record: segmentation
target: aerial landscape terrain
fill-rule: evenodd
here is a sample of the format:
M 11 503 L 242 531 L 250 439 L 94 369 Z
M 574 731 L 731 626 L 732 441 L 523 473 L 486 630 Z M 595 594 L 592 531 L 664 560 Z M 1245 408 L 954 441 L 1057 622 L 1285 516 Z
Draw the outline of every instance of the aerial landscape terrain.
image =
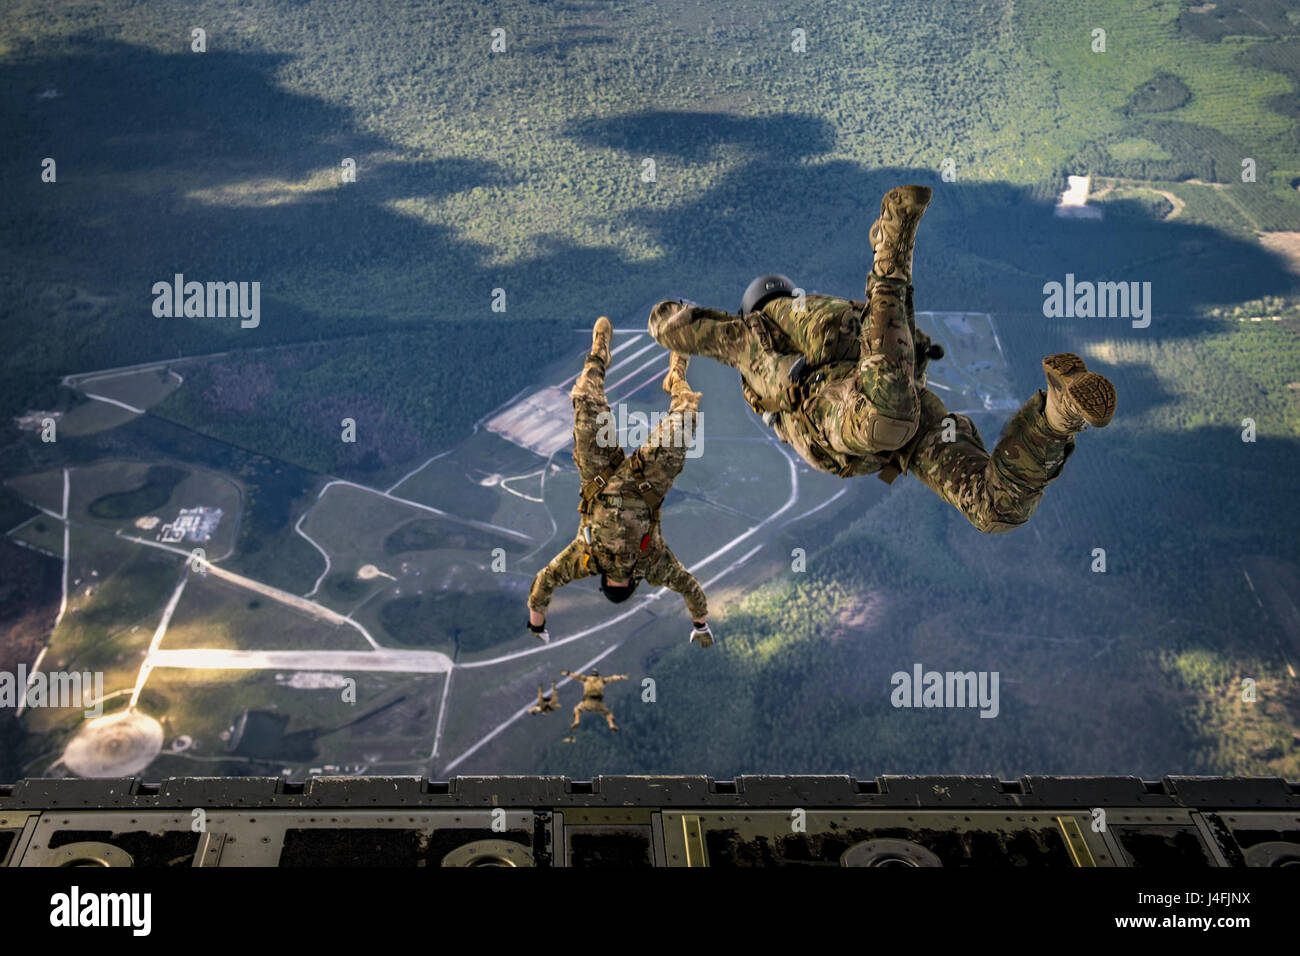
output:
M 516 0 L 147 3 L 14 0 L 0 29 L 0 126 L 5 132 L 0 279 L 0 673 L 95 673 L 103 684 L 68 706 L 0 706 L 0 783 L 28 776 L 401 774 L 810 773 L 1300 774 L 1300 9 L 1281 0 L 751 2 Z M 666 410 L 669 354 L 646 333 L 650 308 L 675 297 L 734 311 L 753 276 L 779 270 L 807 290 L 861 300 L 880 196 L 902 182 L 934 188 L 915 251 L 916 322 L 945 350 L 927 384 L 992 445 L 1008 417 L 1043 383 L 1042 356 L 1072 350 L 1115 382 L 1120 404 L 1113 424 L 1087 433 L 1027 526 L 985 536 L 913 478 L 844 480 L 808 467 L 742 400 L 736 372 L 704 357 L 692 361 L 690 385 L 703 394 L 698 446 L 664 504 L 663 537 L 708 592 L 714 646 L 696 646 L 679 596 L 647 587 L 615 607 L 586 579 L 556 594 L 545 645 L 526 630 L 528 583 L 579 527 L 569 396 L 600 314 L 615 325 L 607 388 L 630 452 L 639 424 Z M 891 674 L 924 668 L 1000 674 L 999 713 L 891 706 Z M 1048 315 L 1045 286 L 1078 280 L 1144 287 L 1148 315 Z M 156 286 L 258 282 L 259 313 L 177 314 Z M 559 672 L 594 668 L 631 677 L 606 692 L 622 731 L 568 717 L 581 692 Z M 556 681 L 559 715 L 526 713 Z

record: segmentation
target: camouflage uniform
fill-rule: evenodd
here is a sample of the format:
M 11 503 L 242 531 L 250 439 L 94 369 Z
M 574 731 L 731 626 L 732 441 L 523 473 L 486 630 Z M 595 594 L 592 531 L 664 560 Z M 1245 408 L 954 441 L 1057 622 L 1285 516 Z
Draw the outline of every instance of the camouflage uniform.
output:
M 773 425 L 779 437 L 815 468 L 845 477 L 875 473 L 888 482 L 908 471 L 960 511 L 982 532 L 1003 532 L 1024 523 L 1033 513 L 1047 484 L 1056 479 L 1074 447 L 1074 435 L 1051 429 L 1045 416 L 1046 393 L 1038 390 L 1010 420 L 990 456 L 974 424 L 967 416 L 948 412 L 940 399 L 925 387 L 926 352 L 931 340 L 915 326 L 911 288 L 876 286 L 872 296 L 882 315 L 873 323 L 863 321 L 867 303 L 822 295 L 807 295 L 802 306 L 797 298 L 778 298 L 746 317 L 668 300 L 651 311 L 649 330 L 658 343 L 677 352 L 711 357 L 741 371 L 744 396 L 754 410 L 779 411 Z M 788 385 L 787 372 L 801 354 L 810 370 L 796 387 Z M 685 319 L 672 319 L 683 309 L 689 310 Z
M 571 394 L 575 412 L 573 459 L 584 484 L 612 470 L 582 516 L 576 539 L 534 577 L 528 601 L 529 609 L 544 615 L 554 590 L 574 580 L 602 573 L 614 580 L 642 579 L 654 586 L 664 586 L 682 595 L 694 622 L 707 617 L 706 597 L 697 580 L 680 563 L 661 537 L 657 504 L 665 497 L 684 464 L 690 437 L 695 432 L 699 395 L 684 386 L 674 388 L 669 411 L 639 450 L 626 457 L 613 434 L 611 410 L 604 393 L 605 360 L 590 354 Z M 653 509 L 641 495 L 648 494 L 656 505 Z
M 573 708 L 573 721 L 570 728 L 575 728 L 579 725 L 580 717 L 583 712 L 590 712 L 604 716 L 610 729 L 617 731 L 613 713 L 604 704 L 603 692 L 606 684 L 627 679 L 627 675 L 614 675 L 607 677 L 601 677 L 595 671 L 591 676 L 578 673 L 564 672 L 568 676 L 581 682 L 584 688 L 583 699 Z

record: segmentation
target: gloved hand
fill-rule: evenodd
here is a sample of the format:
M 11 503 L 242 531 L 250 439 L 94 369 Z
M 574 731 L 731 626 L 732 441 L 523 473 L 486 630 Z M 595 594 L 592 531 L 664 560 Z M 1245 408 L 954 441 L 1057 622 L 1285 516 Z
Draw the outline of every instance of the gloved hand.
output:
M 713 642 L 713 635 L 707 622 L 693 622 L 693 629 L 690 636 L 690 642 L 694 643 L 698 642 L 703 649 L 711 646 Z
M 549 643 L 549 635 L 544 621 L 542 625 L 533 625 L 530 620 L 527 626 L 530 632 L 543 643 Z

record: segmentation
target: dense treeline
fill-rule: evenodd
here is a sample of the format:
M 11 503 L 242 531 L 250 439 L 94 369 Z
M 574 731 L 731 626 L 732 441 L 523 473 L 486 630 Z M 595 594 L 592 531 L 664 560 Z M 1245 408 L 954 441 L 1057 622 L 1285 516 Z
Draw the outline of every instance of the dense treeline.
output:
M 1128 126 L 1113 135 L 1111 142 L 1122 142 L 1138 138 L 1146 138 L 1168 154 L 1168 158 L 1141 157 L 1121 160 L 1114 157 L 1104 142 L 1092 142 L 1073 158 L 1068 165 L 1070 172 L 1158 181 L 1180 181 L 1194 179 L 1214 183 L 1240 183 L 1242 174 L 1242 159 L 1249 154 L 1242 145 L 1212 129 L 1187 123 L 1148 122 Z M 1256 174 L 1259 181 L 1266 183 L 1273 168 L 1257 164 Z
M 598 13 L 554 4 L 374 4 L 345 3 L 273 3 L 233 16 L 218 2 L 191 11 L 214 22 L 208 53 L 193 54 L 167 5 L 95 14 L 19 4 L 7 20 L 0 119 L 10 135 L 0 227 L 16 254 L 0 277 L 8 361 L 0 401 L 9 410 L 50 403 L 60 374 L 150 359 L 350 335 L 490 313 L 493 288 L 510 293 L 509 319 L 569 319 L 594 309 L 615 313 L 679 290 L 729 302 L 752 274 L 776 263 L 819 288 L 858 292 L 866 267 L 865 235 L 879 195 L 901 178 L 935 183 L 948 159 L 955 177 L 931 212 L 928 295 L 936 308 L 1024 309 L 1026 293 L 1006 281 L 1025 272 L 1056 274 L 1053 260 L 1081 237 L 1054 246 L 1048 211 L 1064 170 L 1223 180 L 1238 168 L 1243 140 L 1181 115 L 1201 101 L 1144 117 L 1141 128 L 1175 156 L 1167 161 L 1106 158 L 1133 90 L 1171 73 L 1117 61 L 1124 74 L 1099 102 L 1086 69 L 1063 80 L 1056 71 L 1081 16 L 1048 3 L 1021 3 L 1004 16 L 974 16 L 957 0 L 935 3 L 741 5 L 717 12 L 687 0 L 660 7 L 624 3 Z M 151 284 L 179 272 L 201 280 L 262 282 L 263 323 L 251 331 L 220 320 L 157 320 L 149 313 Z M 1263 103 L 1245 96 L 1223 122 L 1256 124 L 1266 145 L 1249 141 L 1264 180 L 1288 141 Z M 1235 51 L 1190 40 L 1203 55 L 1184 57 L 1159 90 L 1231 67 Z M 1289 63 L 1270 43 L 1243 48 L 1249 84 Z M 1164 52 L 1182 41 L 1149 10 L 1128 27 Z M 1222 271 L 1273 281 L 1264 264 L 1246 260 Z M 50 154 L 60 164 L 57 184 L 40 181 L 40 160 Z M 490 53 L 491 29 L 506 29 L 507 52 Z M 344 157 L 357 160 L 356 183 L 339 181 Z M 1210 290 L 1195 287 L 1181 304 L 1199 304 Z M 792 51 L 795 28 L 805 32 L 806 53 Z M 646 158 L 657 163 L 654 182 L 642 179 Z M 976 187 L 1000 179 L 1015 188 Z

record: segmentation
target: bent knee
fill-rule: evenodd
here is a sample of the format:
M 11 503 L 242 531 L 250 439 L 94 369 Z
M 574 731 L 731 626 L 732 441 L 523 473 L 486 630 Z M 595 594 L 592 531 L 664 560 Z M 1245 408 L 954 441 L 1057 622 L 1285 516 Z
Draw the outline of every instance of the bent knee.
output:
M 865 423 L 868 442 L 874 451 L 896 451 L 912 440 L 920 429 L 924 418 L 921 398 L 915 383 L 909 376 L 888 375 L 877 378 L 874 382 L 864 383 L 857 413 Z
M 652 337 L 659 341 L 665 325 L 680 309 L 685 308 L 683 304 L 675 300 L 665 300 L 656 304 L 651 310 L 648 325 L 648 330 Z
M 868 429 L 868 439 L 871 447 L 879 451 L 895 451 L 906 445 L 915 436 L 918 425 L 916 419 L 897 419 L 874 415 L 869 418 Z
M 918 432 L 921 421 L 920 407 L 914 392 L 911 396 L 901 396 L 886 409 L 874 408 L 867 415 L 867 437 L 872 448 L 881 451 L 896 451 L 910 442 Z

